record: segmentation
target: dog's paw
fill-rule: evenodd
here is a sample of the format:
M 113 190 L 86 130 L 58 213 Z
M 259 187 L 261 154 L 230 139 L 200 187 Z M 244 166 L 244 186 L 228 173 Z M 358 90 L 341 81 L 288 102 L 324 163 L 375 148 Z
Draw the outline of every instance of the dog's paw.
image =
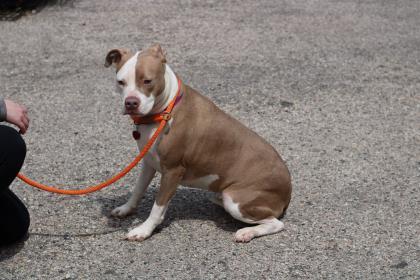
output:
M 251 241 L 256 235 L 256 234 L 253 229 L 247 228 L 242 228 L 236 232 L 234 238 L 236 242 L 242 243 L 246 243 Z
M 125 239 L 131 241 L 143 241 L 149 237 L 150 237 L 152 232 L 150 229 L 143 225 L 140 225 L 132 230 L 128 233 Z
M 131 207 L 130 205 L 125 204 L 118 207 L 113 210 L 112 210 L 111 214 L 112 216 L 122 218 L 127 216 L 135 212 L 135 207 Z

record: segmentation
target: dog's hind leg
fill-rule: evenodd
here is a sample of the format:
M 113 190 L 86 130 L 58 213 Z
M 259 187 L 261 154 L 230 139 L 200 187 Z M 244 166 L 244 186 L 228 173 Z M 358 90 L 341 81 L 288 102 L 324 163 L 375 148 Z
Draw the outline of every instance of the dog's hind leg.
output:
M 147 164 L 143 164 L 141 169 L 139 178 L 138 178 L 136 186 L 133 191 L 128 201 L 124 204 L 114 209 L 111 213 L 112 216 L 120 217 L 124 217 L 131 214 L 135 211 L 137 206 L 144 194 L 147 188 L 154 176 L 157 171 Z
M 259 225 L 248 227 L 243 228 L 238 230 L 235 234 L 235 241 L 238 242 L 248 242 L 254 238 L 279 232 L 283 230 L 284 226 L 283 222 L 273 217 L 270 218 L 265 219 L 263 220 L 257 221 L 255 222 L 260 224 Z
M 284 223 L 276 218 L 276 212 L 264 205 L 254 205 L 246 210 L 246 217 L 241 211 L 241 207 L 240 202 L 235 202 L 229 194 L 223 193 L 223 205 L 226 211 L 232 215 L 236 219 L 249 224 L 257 224 L 257 225 L 240 229 L 236 232 L 234 238 L 236 242 L 248 242 L 254 238 L 279 232 L 284 229 Z

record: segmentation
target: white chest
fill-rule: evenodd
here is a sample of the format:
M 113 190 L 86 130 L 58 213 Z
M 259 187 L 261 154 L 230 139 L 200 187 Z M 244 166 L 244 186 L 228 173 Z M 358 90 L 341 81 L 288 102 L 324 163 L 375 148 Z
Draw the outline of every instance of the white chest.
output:
M 219 176 L 215 174 L 210 174 L 205 176 L 188 180 L 184 180 L 180 182 L 180 184 L 188 187 L 207 190 L 211 184 L 219 179 Z M 157 150 L 158 144 L 162 137 L 163 133 L 158 136 L 158 137 L 144 158 L 144 163 L 150 166 L 157 171 L 161 173 L 162 172 L 160 163 L 160 159 Z M 143 148 L 150 139 L 155 132 L 159 124 L 154 124 L 152 125 L 142 125 L 138 126 L 138 131 L 140 134 L 140 138 L 137 143 L 139 150 L 142 150 Z M 170 120 L 167 125 L 170 127 L 172 120 Z
M 148 152 L 145 156 L 143 160 L 145 163 L 152 167 L 159 172 L 161 172 L 160 159 L 157 150 L 158 143 L 160 142 L 162 135 L 163 134 L 160 134 Z M 150 139 L 155 132 L 158 126 L 158 124 L 152 124 L 150 125 L 142 125 L 138 126 L 138 131 L 140 134 L 140 139 L 136 141 L 139 149 L 140 150 L 144 149 L 143 148 Z

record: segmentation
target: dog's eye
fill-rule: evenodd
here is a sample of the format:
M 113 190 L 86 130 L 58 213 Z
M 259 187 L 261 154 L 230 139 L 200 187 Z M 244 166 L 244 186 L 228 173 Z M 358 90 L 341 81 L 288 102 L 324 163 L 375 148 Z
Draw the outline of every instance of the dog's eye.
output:
M 125 86 L 125 82 L 122 80 L 118 80 L 117 83 L 121 86 Z
M 145 80 L 143 81 L 145 85 L 147 85 L 151 84 L 152 80 Z

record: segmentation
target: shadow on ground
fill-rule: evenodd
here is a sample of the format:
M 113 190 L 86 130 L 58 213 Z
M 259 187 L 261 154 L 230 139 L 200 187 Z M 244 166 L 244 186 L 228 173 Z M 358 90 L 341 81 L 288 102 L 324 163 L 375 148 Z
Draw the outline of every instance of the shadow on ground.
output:
M 26 14 L 39 13 L 43 9 L 48 6 L 56 5 L 63 6 L 68 6 L 72 7 L 74 0 L 15 0 L 2 0 L 0 3 L 0 21 L 13 21 L 17 20 Z
M 0 263 L 3 261 L 13 257 L 15 255 L 21 251 L 24 246 L 27 239 L 28 239 L 28 234 L 24 239 L 15 244 L 6 246 L 0 246 Z
M 166 213 L 165 219 L 159 227 L 154 231 L 157 232 L 168 226 L 173 222 L 179 220 L 191 220 L 212 221 L 220 228 L 225 231 L 234 232 L 240 228 L 247 226 L 246 224 L 236 220 L 232 217 L 221 207 L 212 203 L 209 199 L 209 194 L 202 191 L 191 189 L 180 188 L 172 200 Z M 153 193 L 148 193 L 140 203 L 135 214 L 130 215 L 124 218 L 119 218 L 109 215 L 113 209 L 125 203 L 128 199 L 130 194 L 123 195 L 111 198 L 107 197 L 99 197 L 97 200 L 98 204 L 101 205 L 101 214 L 107 218 L 107 225 L 111 228 L 118 228 L 129 229 L 137 225 L 136 222 L 140 221 L 139 224 L 147 219 L 154 203 L 154 198 L 155 188 L 151 188 Z

